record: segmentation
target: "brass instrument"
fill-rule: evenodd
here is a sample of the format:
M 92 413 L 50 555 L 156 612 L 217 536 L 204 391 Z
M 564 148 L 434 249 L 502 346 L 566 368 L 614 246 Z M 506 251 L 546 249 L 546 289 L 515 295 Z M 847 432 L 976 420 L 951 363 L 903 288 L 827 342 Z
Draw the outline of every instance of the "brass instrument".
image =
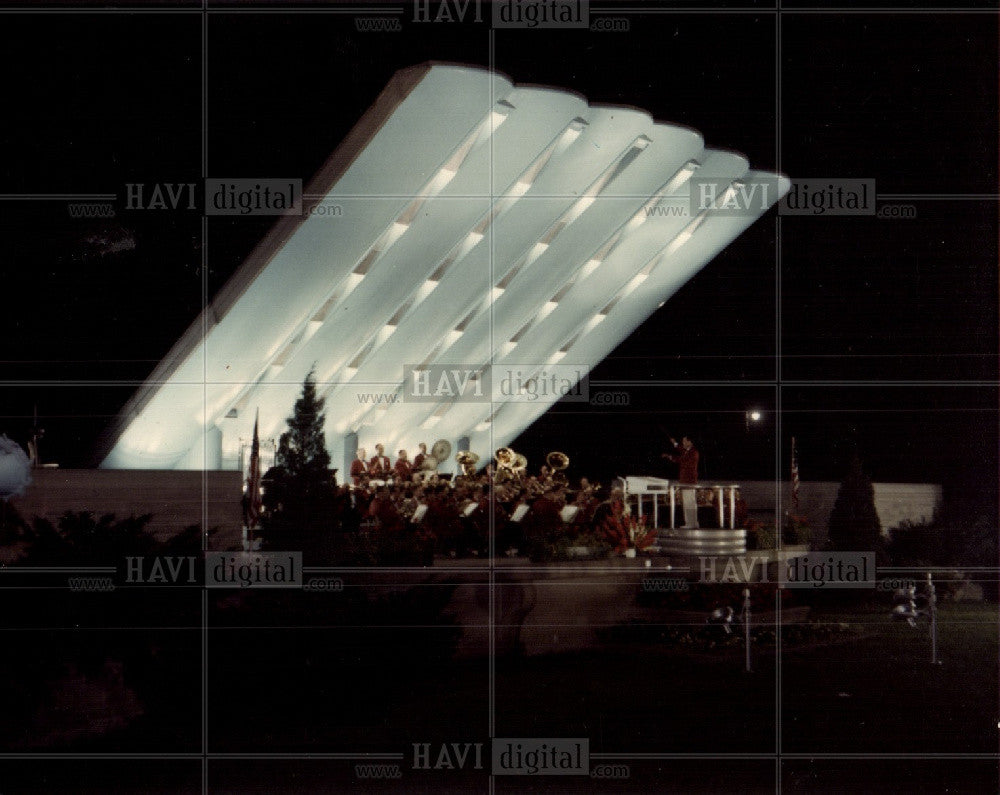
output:
M 430 452 L 431 456 L 438 462 L 446 461 L 451 456 L 452 447 L 451 443 L 445 439 L 440 439 L 433 444 Z
M 546 463 L 552 471 L 561 471 L 568 468 L 570 461 L 569 457 L 564 453 L 557 451 L 552 451 L 546 457 Z
M 522 453 L 516 453 L 512 467 L 515 474 L 520 476 L 524 474 L 527 468 L 528 460 Z
M 480 459 L 479 455 L 470 451 L 460 451 L 455 455 L 455 460 L 461 465 L 463 472 L 466 477 L 471 477 L 475 475 L 476 469 L 476 465 Z
M 513 468 L 516 455 L 513 450 L 507 447 L 502 447 L 497 449 L 494 456 L 499 467 L 509 469 Z
M 546 457 L 546 462 L 553 473 L 551 476 L 552 483 L 559 488 L 565 488 L 568 484 L 568 478 L 564 471 L 568 468 L 570 461 L 569 457 L 564 453 L 557 451 L 552 451 Z

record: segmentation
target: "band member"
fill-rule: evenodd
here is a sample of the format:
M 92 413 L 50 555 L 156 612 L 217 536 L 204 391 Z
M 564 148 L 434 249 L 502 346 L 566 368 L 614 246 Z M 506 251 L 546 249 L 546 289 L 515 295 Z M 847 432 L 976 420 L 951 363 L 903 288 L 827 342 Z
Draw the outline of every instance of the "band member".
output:
M 399 481 L 406 482 L 411 479 L 412 471 L 412 467 L 408 459 L 408 455 L 406 449 L 401 449 L 398 453 L 398 458 L 394 465 L 394 470 L 395 476 Z
M 380 487 L 368 510 L 368 515 L 378 520 L 381 530 L 388 533 L 396 533 L 403 529 L 405 523 L 390 494 L 386 487 Z
M 369 463 L 369 475 L 374 479 L 384 479 L 391 474 L 391 464 L 389 458 L 384 455 L 384 446 L 379 442 L 376 446 L 376 454 Z
M 531 508 L 522 521 L 522 528 L 525 540 L 530 543 L 537 544 L 551 538 L 562 526 L 562 519 L 559 512 L 561 507 L 558 503 L 555 491 L 546 491 L 532 499 L 529 493 Z
M 594 487 L 585 476 L 584 477 L 580 479 L 580 487 L 575 496 L 574 504 L 580 508 L 580 512 L 578 517 L 578 521 L 583 522 L 590 522 L 596 509 L 598 502 L 594 495 Z
M 351 463 L 350 472 L 351 478 L 355 486 L 360 486 L 367 480 L 369 469 L 366 459 L 366 450 L 363 448 L 359 448 L 356 455 L 356 459 Z
M 610 493 L 607 499 L 599 503 L 596 507 L 593 516 L 593 522 L 596 527 L 604 523 L 610 519 L 618 521 L 624 516 L 625 509 L 624 492 L 619 488 L 613 488 Z
M 421 442 L 418 446 L 419 450 L 413 461 L 412 469 L 415 471 L 419 471 L 427 454 L 427 447 L 425 443 Z
M 698 481 L 698 474 L 699 454 L 692 440 L 687 436 L 683 436 L 680 445 L 671 437 L 670 441 L 674 451 L 661 455 L 677 464 L 679 469 L 678 478 L 678 483 L 682 485 L 681 491 L 684 514 L 684 527 L 693 528 L 698 528 L 696 489 L 690 488 L 683 488 L 684 485 L 695 485 Z

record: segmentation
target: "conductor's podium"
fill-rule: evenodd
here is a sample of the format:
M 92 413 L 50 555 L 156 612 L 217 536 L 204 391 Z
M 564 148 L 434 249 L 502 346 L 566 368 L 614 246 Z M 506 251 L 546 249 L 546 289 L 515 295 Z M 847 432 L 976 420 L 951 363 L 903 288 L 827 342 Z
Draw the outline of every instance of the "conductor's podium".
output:
M 658 532 L 657 545 L 664 554 L 696 556 L 725 555 L 738 555 L 746 552 L 746 528 L 682 528 L 662 529 Z
M 654 526 L 667 525 L 658 531 L 657 549 L 666 554 L 697 556 L 743 554 L 746 550 L 746 530 L 735 526 L 737 522 L 736 502 L 739 485 L 730 483 L 711 483 L 683 484 L 653 477 L 631 476 L 618 480 L 627 501 L 639 517 L 650 516 Z M 717 526 L 687 527 L 675 527 L 677 515 L 686 493 L 690 498 L 692 492 L 699 494 L 698 503 L 709 516 L 704 517 Z M 702 502 L 701 497 L 707 498 L 707 502 Z

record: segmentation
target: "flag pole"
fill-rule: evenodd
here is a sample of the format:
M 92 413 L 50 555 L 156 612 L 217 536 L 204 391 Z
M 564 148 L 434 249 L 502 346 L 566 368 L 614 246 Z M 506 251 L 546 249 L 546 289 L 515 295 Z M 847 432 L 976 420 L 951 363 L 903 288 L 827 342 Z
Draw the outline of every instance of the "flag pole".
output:
M 794 435 L 791 439 L 791 461 L 792 499 L 793 508 L 797 511 L 799 503 L 799 475 L 797 458 L 796 441 Z
M 254 530 L 258 527 L 261 510 L 261 502 L 260 487 L 261 483 L 259 431 L 259 407 L 256 412 L 251 451 L 247 489 L 247 507 L 245 519 L 248 541 L 251 547 L 254 540 Z

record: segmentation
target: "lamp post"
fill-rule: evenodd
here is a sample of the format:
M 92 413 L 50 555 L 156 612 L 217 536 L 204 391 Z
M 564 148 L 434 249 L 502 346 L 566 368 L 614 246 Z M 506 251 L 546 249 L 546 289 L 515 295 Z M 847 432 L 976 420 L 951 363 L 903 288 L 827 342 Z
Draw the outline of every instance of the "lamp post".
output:
M 744 588 L 742 593 L 743 599 L 742 610 L 738 613 L 730 606 L 713 609 L 706 620 L 707 624 L 721 625 L 727 635 L 732 634 L 731 626 L 734 622 L 743 624 L 745 655 L 745 669 L 747 673 L 751 672 L 751 601 L 749 588 Z
M 750 649 L 751 637 L 750 633 L 751 613 L 750 591 L 748 587 L 743 590 L 743 618 L 745 638 L 745 671 L 749 673 L 751 670 L 751 653 Z
M 892 612 L 892 618 L 899 620 L 905 620 L 909 626 L 916 627 L 918 619 L 925 617 L 929 618 L 931 639 L 931 665 L 942 665 L 937 656 L 937 624 L 936 619 L 937 609 L 936 589 L 930 572 L 928 572 L 925 597 L 927 602 L 926 610 L 917 607 L 917 597 L 916 588 L 912 586 L 906 589 L 901 595 L 901 603 L 896 605 Z

